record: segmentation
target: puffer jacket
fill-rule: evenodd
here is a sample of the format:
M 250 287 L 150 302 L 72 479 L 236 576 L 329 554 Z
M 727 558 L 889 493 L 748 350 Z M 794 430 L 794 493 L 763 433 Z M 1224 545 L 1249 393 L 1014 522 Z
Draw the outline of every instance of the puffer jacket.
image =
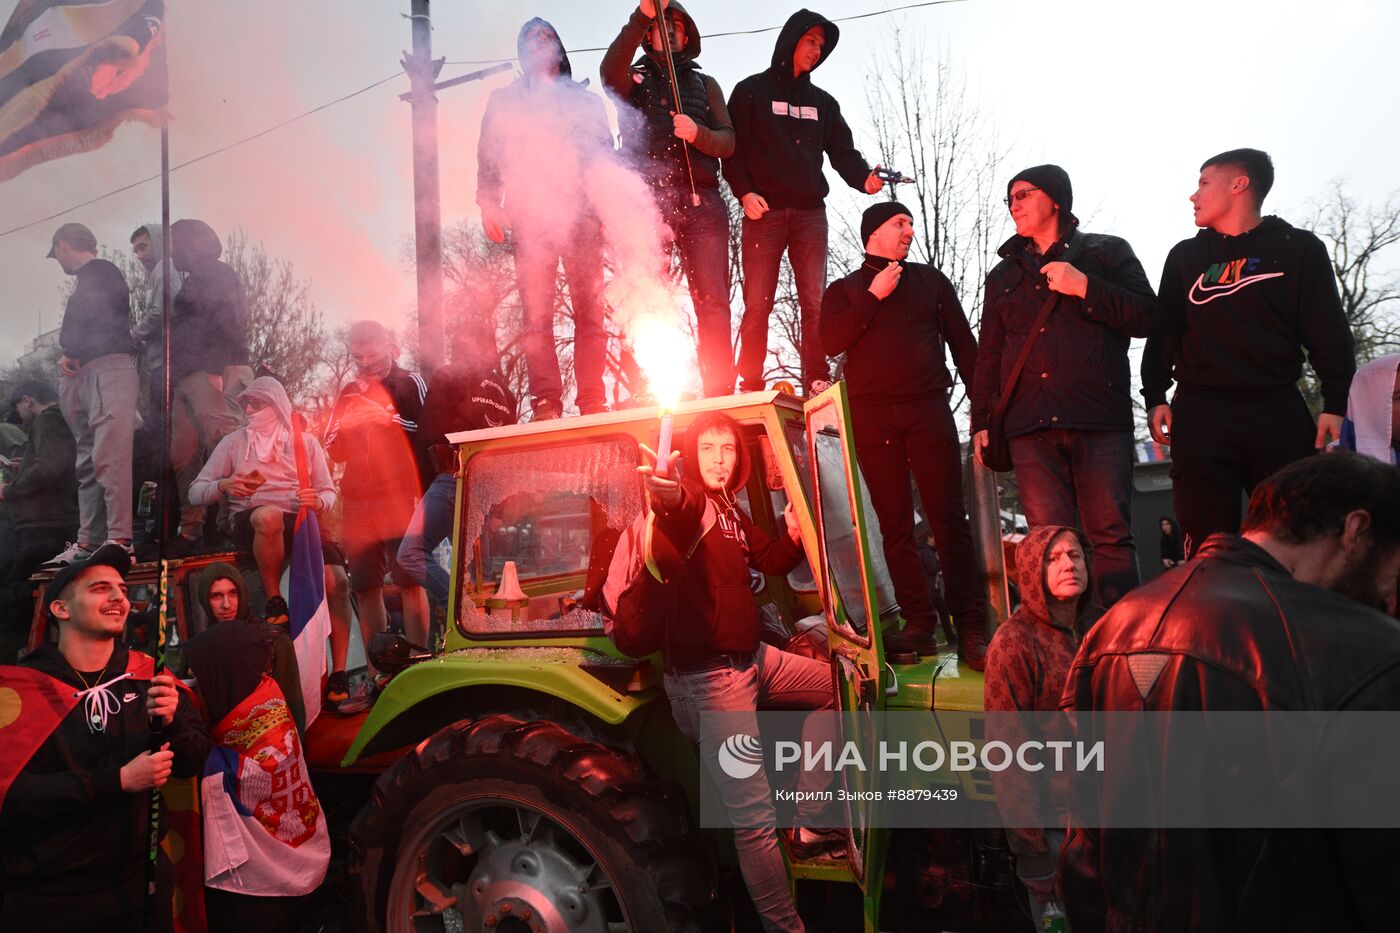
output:
M 1039 526 L 1017 545 L 1016 559 L 1022 604 L 996 632 L 987 651 L 984 691 L 987 712 L 1023 712 L 1056 710 L 1081 636 L 1103 611 L 1093 606 L 1091 582 L 1078 600 L 1075 624 L 1067 627 L 1053 618 L 1048 607 L 1050 598 L 1046 581 L 1046 557 L 1053 541 L 1062 533 L 1074 534 L 1085 556 L 1088 582 L 1093 580 L 1091 543 L 1079 530 L 1062 526 Z M 1056 774 L 1064 779 L 1049 785 L 1015 768 L 991 773 L 1002 814 L 1024 811 L 1033 814 L 1066 809 L 1069 791 L 1067 775 Z M 1025 878 L 1043 878 L 1054 874 L 1056 853 L 1049 852 L 1042 827 L 1008 827 L 1008 841 L 1017 858 L 1017 872 Z M 1012 718 L 990 720 L 987 736 L 1015 746 L 1026 737 Z
M 1012 437 L 1053 429 L 1128 431 L 1134 427 L 1128 352 L 1131 337 L 1147 337 L 1157 325 L 1158 305 L 1148 278 L 1128 242 L 1116 236 L 1083 233 L 1071 226 L 1043 257 L 1027 250 L 1029 239 L 1014 235 L 998 251 L 1002 259 L 987 276 L 971 405 L 971 431 L 986 429 L 1017 356 L 1050 292 L 1040 268 L 1047 262 L 1068 261 L 1089 278 L 1085 299 L 1061 295 L 1032 348 L 1005 415 L 1006 435 Z
M 1118 711 L 1351 711 L 1400 709 L 1400 624 L 1377 611 L 1324 588 L 1295 580 L 1264 548 L 1236 535 L 1213 535 L 1203 544 L 1195 560 L 1173 569 L 1125 596 L 1088 632 L 1072 665 L 1062 701 L 1064 709 Z M 1077 933 L 1088 931 L 1393 930 L 1393 887 L 1400 864 L 1400 835 L 1393 830 L 1147 829 L 1094 829 L 1075 825 L 1061 856 L 1061 884 L 1071 925 Z M 1141 771 L 1132 774 L 1133 787 L 1115 785 L 1106 774 L 1100 796 L 1082 818 L 1112 811 L 1118 797 L 1166 796 L 1165 774 L 1173 773 L 1172 793 L 1209 795 L 1227 809 L 1230 801 L 1278 791 L 1255 780 L 1230 780 L 1228 775 L 1259 769 L 1253 759 L 1201 774 L 1199 788 L 1182 786 L 1182 769 L 1172 770 L 1172 746 L 1150 736 L 1160 763 L 1147 773 L 1157 785 L 1141 788 Z M 1091 731 L 1080 739 L 1129 745 L 1142 737 L 1111 732 L 1133 728 L 1136 717 L 1118 717 L 1099 734 Z

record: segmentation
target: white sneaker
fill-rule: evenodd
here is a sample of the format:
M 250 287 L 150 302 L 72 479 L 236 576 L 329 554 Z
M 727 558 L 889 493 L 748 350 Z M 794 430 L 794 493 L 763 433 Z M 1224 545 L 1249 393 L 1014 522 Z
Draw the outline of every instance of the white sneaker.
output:
M 70 542 L 64 550 L 43 564 L 44 567 L 60 567 L 87 560 L 94 553 L 94 549 L 83 546 L 75 542 Z
M 136 562 L 135 552 L 131 543 L 114 539 L 109 539 L 104 542 L 103 546 L 113 545 L 123 548 L 134 563 Z

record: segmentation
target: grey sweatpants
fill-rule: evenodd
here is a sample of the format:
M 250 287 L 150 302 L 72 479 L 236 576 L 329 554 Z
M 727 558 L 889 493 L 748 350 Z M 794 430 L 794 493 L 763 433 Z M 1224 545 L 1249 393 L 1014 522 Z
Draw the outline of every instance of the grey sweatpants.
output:
M 59 378 L 60 409 L 76 440 L 79 517 L 78 544 L 93 549 L 108 540 L 132 541 L 132 468 L 133 434 L 140 421 L 137 412 L 139 379 L 134 360 L 129 352 L 100 356 L 82 365 L 76 376 Z

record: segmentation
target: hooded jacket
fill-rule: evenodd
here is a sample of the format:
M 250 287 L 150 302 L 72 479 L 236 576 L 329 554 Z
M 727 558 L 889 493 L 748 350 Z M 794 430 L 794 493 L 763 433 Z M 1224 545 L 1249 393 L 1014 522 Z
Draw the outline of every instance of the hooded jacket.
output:
M 1160 334 L 1149 338 L 1142 358 L 1142 394 L 1149 408 L 1166 403 L 1166 394 L 1173 381 L 1184 389 L 1264 398 L 1293 392 L 1302 374 L 1303 352 L 1319 378 L 1325 413 L 1344 415 L 1348 389 L 1355 370 L 1354 341 L 1341 306 L 1332 265 L 1326 247 L 1315 235 L 1270 215 L 1251 231 L 1230 237 L 1207 228 L 1172 248 L 1164 265 L 1159 292 L 1162 314 Z
M 526 72 L 509 85 L 492 92 L 487 101 L 478 144 L 477 204 L 492 207 L 503 205 L 515 224 L 528 219 L 530 210 L 549 199 L 566 201 L 579 197 L 579 180 L 592 159 L 613 153 L 613 141 L 602 99 L 586 90 L 586 82 L 573 81 L 570 61 L 553 25 L 536 17 L 523 24 L 516 43 L 523 67 L 528 34 L 537 29 L 547 30 L 557 48 L 560 73 L 557 80 Z
M 701 35 L 689 13 L 676 1 L 667 6 L 667 15 L 681 18 L 687 38 L 686 46 L 673 55 L 683 110 L 697 125 L 697 140 L 688 146 L 674 135 L 675 98 L 662 53 L 652 49 L 646 35 L 654 20 L 636 9 L 608 49 L 599 70 L 604 87 L 631 106 L 618 108 L 623 150 L 653 186 L 666 192 L 688 191 L 686 148 L 697 189 L 719 187 L 720 159 L 731 155 L 735 147 L 735 133 L 721 88 L 713 78 L 700 72 L 697 60 L 701 52 Z M 644 52 L 629 68 L 628 59 L 640 44 Z
M 812 83 L 812 74 L 833 52 L 840 35 L 837 25 L 818 14 L 803 8 L 790 16 L 776 40 L 770 68 L 744 79 L 735 86 L 728 105 L 736 134 L 735 154 L 723 160 L 723 172 L 736 199 L 752 192 L 763 196 L 771 209 L 793 208 L 814 209 L 823 207 L 829 188 L 823 173 L 823 155 L 828 155 L 835 170 L 852 188 L 862 191 L 871 169 L 854 144 L 852 134 L 834 97 Z M 822 26 L 826 39 L 822 54 L 813 70 L 794 77 L 792 63 L 798 41 L 813 26 Z
M 1195 559 L 1165 573 L 1126 595 L 1087 633 L 1071 667 L 1061 704 L 1067 710 L 1136 711 L 1355 711 L 1400 709 L 1400 625 L 1381 613 L 1324 588 L 1295 580 L 1265 549 L 1242 537 L 1219 534 L 1207 538 Z M 1061 884 L 1074 930 L 1388 930 L 1394 927 L 1393 889 L 1400 850 L 1395 831 L 1224 829 L 1090 829 L 1074 825 L 1061 857 Z M 1182 786 L 1182 768 L 1173 769 L 1171 744 L 1161 735 L 1149 737 L 1157 764 L 1148 774 L 1162 784 L 1164 774 L 1174 774 L 1173 792 L 1209 796 L 1227 812 L 1231 801 L 1279 791 L 1284 775 L 1269 787 L 1258 779 L 1259 755 L 1243 755 L 1240 763 L 1200 776 L 1200 787 Z M 1133 787 L 1116 787 L 1110 770 L 1091 800 L 1110 813 L 1117 795 L 1162 797 L 1162 786 L 1141 787 L 1141 773 L 1132 774 Z M 1102 733 L 1087 728 L 1080 740 L 1130 747 L 1142 737 L 1111 732 L 1132 727 L 1135 717 L 1115 717 Z M 1243 775 L 1234 783 L 1220 776 L 1231 772 Z
M 1020 608 L 994 633 L 987 653 L 984 693 L 987 712 L 1058 711 L 1065 682 L 1081 637 L 1103 611 L 1093 607 L 1091 582 L 1077 601 L 1075 623 L 1068 627 L 1053 618 L 1048 608 L 1050 599 L 1046 581 L 1046 558 L 1053 541 L 1065 531 L 1075 536 L 1085 556 L 1088 582 L 1092 580 L 1092 545 L 1079 530 L 1062 526 L 1038 526 L 1017 545 L 1016 562 L 1021 600 Z M 1004 815 L 1023 806 L 1031 813 L 1068 809 L 1070 793 L 1067 776 L 1057 774 L 1055 782 L 1041 782 L 1014 768 L 992 773 L 992 781 Z M 1026 878 L 1043 878 L 1054 874 L 1056 853 L 1049 852 L 1043 828 L 1008 827 L 1008 843 L 1017 857 L 1017 873 Z M 996 719 L 987 734 L 1016 747 L 1024 738 L 1010 719 Z M 1052 798 L 1048 806 L 1041 799 L 1048 794 Z
M 174 270 L 168 258 L 164 257 L 164 226 L 154 222 L 143 225 L 143 229 L 147 232 L 157 264 L 147 273 L 141 319 L 131 331 L 132 342 L 144 351 L 144 359 L 148 372 L 153 372 L 163 364 L 164 356 L 163 327 L 163 281 L 167 272 L 171 277 L 171 294 L 172 304 L 184 281 L 184 276 Z
M 197 578 L 194 595 L 205 614 L 207 628 L 183 646 L 183 657 L 196 677 L 210 725 L 217 725 L 257 687 L 263 674 L 269 674 L 280 689 L 299 732 L 305 732 L 305 714 L 298 663 L 290 636 L 283 629 L 250 618 L 251 606 L 242 574 L 230 564 L 218 561 L 208 566 Z M 224 579 L 231 580 L 238 590 L 239 616 L 226 622 L 216 622 L 209 594 L 214 583 Z
M 673 508 L 656 505 L 656 528 L 681 555 L 695 542 L 694 552 L 673 584 L 681 588 L 676 600 L 677 608 L 663 651 L 667 666 L 682 668 L 725 654 L 752 654 L 759 646 L 759 615 L 750 585 L 750 568 L 772 576 L 785 575 L 798 565 L 805 554 L 801 544 L 793 542 L 784 530 L 774 538 L 758 527 L 738 505 L 734 493 L 746 485 L 750 467 L 746 446 L 741 435 L 735 467 L 724 490 L 710 490 L 697 478 L 681 474 L 681 502 Z M 692 425 L 681 445 L 683 471 L 695 462 L 699 436 Z M 707 499 L 715 505 L 714 522 L 702 527 Z
M 447 443 L 445 434 L 517 423 L 516 401 L 503 376 L 496 370 L 485 370 L 461 363 L 452 363 L 434 371 L 423 405 L 421 418 L 414 440 L 425 488 L 439 472 L 453 472 L 453 450 Z
M 1394 463 L 1400 462 L 1397 452 L 1400 438 L 1393 436 L 1394 422 L 1394 403 L 1400 355 L 1392 354 L 1372 360 L 1358 369 L 1350 387 L 1346 417 L 1341 431 L 1340 446 L 1385 462 Z
M 58 404 L 52 404 L 36 415 L 28 430 L 28 440 L 17 478 L 4 489 L 4 503 L 16 528 L 76 528 L 78 523 L 76 463 L 78 446 Z
M 74 896 L 118 885 L 143 872 L 149 849 L 151 793 L 122 791 L 119 769 L 150 747 L 151 737 L 145 699 L 150 680 L 126 679 L 113 684 L 109 690 L 115 704 L 100 732 L 89 728 L 85 701 L 77 703 L 33 756 L 7 792 L 0 819 L 0 894 L 13 890 Z M 188 693 L 181 689 L 175 717 L 164 733 L 174 755 L 172 774 L 177 778 L 199 774 L 209 747 L 207 732 Z M 129 650 L 118 640 L 103 673 L 88 672 L 85 684 L 54 644 L 45 644 L 21 660 L 20 666 L 38 670 L 77 690 L 109 680 L 128 668 Z
M 1041 270 L 1047 262 L 1068 261 L 1088 277 L 1084 299 L 1060 294 L 1042 333 L 1037 336 L 1006 412 L 1005 427 L 1008 438 L 1051 429 L 1131 431 L 1134 421 L 1128 353 L 1131 338 L 1152 334 L 1159 316 L 1158 304 L 1144 270 L 1128 242 L 1116 236 L 1082 233 L 1072 222 L 1044 256 L 1032 252 L 1028 237 L 1012 236 L 998 249 L 1001 260 L 986 277 L 984 307 L 978 340 L 978 359 L 971 394 L 971 432 L 985 430 L 1016 360 L 1046 299 L 1052 294 Z
M 171 333 L 171 380 L 173 384 L 193 373 L 222 374 L 226 366 L 248 365 L 250 361 L 248 308 L 243 284 L 234 269 L 220 260 L 222 246 L 217 235 L 209 225 L 200 220 L 186 219 L 175 222 L 171 227 L 172 262 L 177 270 L 185 273 L 185 280 L 172 302 Z
M 215 505 L 223 495 L 217 483 L 237 473 L 247 473 L 255 468 L 262 473 L 266 481 L 249 498 L 229 496 L 230 515 L 262 505 L 274 505 L 286 512 L 296 512 L 298 508 L 296 494 L 299 487 L 293 441 L 291 404 L 282 385 L 275 378 L 264 376 L 254 379 L 238 399 L 254 398 L 263 401 L 275 410 L 283 432 L 275 461 L 258 461 L 251 455 L 248 426 L 243 426 L 221 439 L 189 490 L 190 502 L 195 505 Z M 336 491 L 327 464 L 325 452 L 310 433 L 302 433 L 301 438 L 312 488 L 317 490 L 322 512 L 334 506 Z

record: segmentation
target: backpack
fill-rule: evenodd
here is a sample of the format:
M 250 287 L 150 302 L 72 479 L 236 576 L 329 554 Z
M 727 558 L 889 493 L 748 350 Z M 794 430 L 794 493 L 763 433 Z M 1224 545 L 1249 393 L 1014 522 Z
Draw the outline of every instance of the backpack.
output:
M 666 644 L 680 589 L 679 582 L 686 570 L 686 564 L 694 553 L 704 535 L 717 522 L 717 509 L 707 497 L 697 536 L 682 556 L 662 533 L 655 531 L 655 515 L 648 508 L 623 531 L 614 551 L 602 592 L 604 632 L 622 653 L 632 658 L 643 658 L 662 650 Z

